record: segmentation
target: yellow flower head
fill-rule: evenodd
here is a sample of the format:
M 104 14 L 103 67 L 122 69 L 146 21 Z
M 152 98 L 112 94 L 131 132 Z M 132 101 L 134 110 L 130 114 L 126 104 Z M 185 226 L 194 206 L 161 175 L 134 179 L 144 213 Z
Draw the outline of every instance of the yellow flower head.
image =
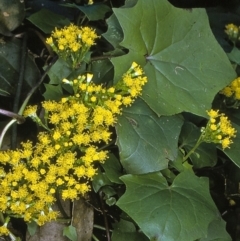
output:
M 231 83 L 220 91 L 220 94 L 222 94 L 229 98 L 231 97 L 232 98 L 235 100 L 240 100 L 240 77 L 239 77 L 235 79 L 231 82 Z
M 31 117 L 36 116 L 37 106 L 38 105 L 33 105 L 35 106 L 27 106 L 25 110 L 24 111 L 23 116 L 26 117 Z
M 3 213 L 10 213 L 16 216 L 21 217 L 27 222 L 35 220 L 39 226 L 57 218 L 58 213 L 53 211 L 51 207 L 55 200 L 55 193 L 58 188 L 63 199 L 69 199 L 73 200 L 86 194 L 90 189 L 90 182 L 97 172 L 95 163 L 103 163 L 108 157 L 108 152 L 105 150 L 99 150 L 99 143 L 103 144 L 107 143 L 111 140 L 112 134 L 111 128 L 117 121 L 117 115 L 121 114 L 123 105 L 127 106 L 132 104 L 137 97 L 141 94 L 143 86 L 147 81 L 140 66 L 134 63 L 120 81 L 114 86 L 108 88 L 101 85 L 94 84 L 92 80 L 93 75 L 89 74 L 83 75 L 71 80 L 64 79 L 63 82 L 70 85 L 73 89 L 73 95 L 62 98 L 60 101 L 46 101 L 42 102 L 42 106 L 45 110 L 45 118 L 47 131 L 39 133 L 35 145 L 28 141 L 21 144 L 21 148 L 17 150 L 0 151 L 0 208 Z M 67 28 L 60 30 L 56 29 L 52 37 L 54 43 L 58 38 L 64 48 L 68 47 L 65 40 L 72 41 L 71 33 L 76 31 L 79 39 L 84 33 L 86 38 L 94 38 L 95 34 L 90 28 L 84 30 L 72 25 Z M 229 136 L 235 134 L 234 130 L 229 128 L 226 119 L 222 119 L 221 130 L 227 132 Z M 35 115 L 38 106 L 28 106 L 25 111 L 25 116 L 30 116 Z M 0 234 L 8 235 L 8 231 L 3 225 L 0 229 Z M 222 139 L 224 147 L 228 145 L 226 134 Z M 5 172 L 6 164 L 10 170 L 9 172 Z M 216 125 L 213 121 L 211 125 Z
M 236 42 L 238 40 L 239 36 L 239 27 L 231 23 L 232 24 L 227 24 L 226 26 L 225 33 L 227 34 L 229 38 L 232 42 Z
M 208 115 L 209 115 L 210 119 L 207 124 L 206 128 L 202 128 L 202 133 L 203 141 L 208 142 L 218 143 L 221 144 L 223 149 L 228 148 L 233 141 L 230 139 L 235 137 L 236 136 L 236 132 L 235 128 L 233 128 L 231 123 L 225 115 L 226 114 L 219 113 L 219 110 L 215 110 L 211 109 L 210 111 L 207 111 Z
M 53 49 L 59 56 L 70 64 L 75 68 L 82 62 L 86 55 L 92 45 L 96 45 L 95 44 L 96 39 L 100 37 L 95 33 L 95 30 L 89 27 L 81 27 L 71 24 L 68 26 L 63 27 L 65 28 L 59 29 L 55 28 L 50 37 L 46 39 L 46 43 L 50 45 Z M 90 1 L 88 2 L 91 4 L 94 2 Z

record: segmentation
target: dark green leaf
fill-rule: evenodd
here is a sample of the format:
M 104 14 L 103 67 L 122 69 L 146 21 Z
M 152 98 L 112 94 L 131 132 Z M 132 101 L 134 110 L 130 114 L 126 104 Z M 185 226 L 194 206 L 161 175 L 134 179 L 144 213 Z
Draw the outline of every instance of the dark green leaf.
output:
M 191 160 L 193 164 L 194 168 L 201 168 L 207 166 L 213 166 L 216 164 L 217 160 L 216 145 L 212 143 L 201 143 L 199 147 L 196 150 L 190 157 Z M 182 129 L 179 140 L 181 148 L 185 148 L 186 154 L 194 147 L 197 141 L 201 134 L 200 129 L 198 128 L 193 124 L 189 122 L 185 122 Z
M 232 51 L 229 53 L 228 54 L 229 59 L 233 62 L 239 65 L 240 63 L 240 50 L 238 48 L 234 47 L 233 47 Z
M 106 13 L 110 11 L 111 10 L 106 4 L 98 3 L 100 4 L 87 5 L 83 6 L 79 6 L 75 4 L 74 4 L 66 3 L 68 4 L 64 4 L 64 6 L 69 7 L 77 8 L 78 9 L 84 13 L 88 19 L 88 20 L 93 21 L 104 19 Z
M 207 238 L 202 238 L 198 241 L 232 241 L 232 240 L 229 234 L 227 233 L 226 228 L 226 224 L 224 220 L 222 219 L 217 219 L 210 223 L 208 230 L 208 233 Z
M 112 81 L 113 77 L 113 66 L 111 62 L 107 59 L 105 60 L 100 60 L 94 61 L 92 62 L 91 71 L 94 75 L 93 78 L 93 82 L 97 84 L 108 84 Z
M 25 16 L 24 1 L 16 0 L 1 0 L 0 3 L 0 33 L 4 35 L 10 36 L 11 35 L 11 31 L 13 30 L 21 24 Z
M 137 231 L 136 228 L 133 223 L 121 219 L 119 223 L 115 224 L 114 225 L 114 229 L 111 239 L 112 237 L 112 241 L 124 241 L 122 240 L 131 241 L 147 241 L 149 240 L 144 234 Z
M 46 89 L 46 90 L 43 95 L 46 101 L 47 100 L 54 100 L 58 101 L 62 98 L 63 94 L 61 85 L 54 85 L 48 84 L 44 84 L 44 85 Z
M 21 55 L 20 57 L 21 49 L 21 41 L 15 38 L 10 41 L 6 42 L 0 42 L 0 63 L 1 61 L 0 68 L 0 95 L 6 96 L 15 94 L 15 90 L 17 85 L 20 73 L 19 70 Z M 23 91 L 29 91 L 36 83 L 36 82 L 40 77 L 39 71 L 37 67 L 31 58 L 27 56 L 25 68 L 24 72 Z
M 101 188 L 107 185 L 112 185 L 111 181 L 108 178 L 106 174 L 101 172 L 101 170 L 98 170 L 97 176 L 96 174 L 93 178 L 92 185 L 95 192 L 98 192 L 100 189 Z
M 30 235 L 33 236 L 36 232 L 38 226 L 36 222 L 32 221 L 30 222 L 28 222 L 27 225 L 27 229 Z
M 112 154 L 110 152 L 109 157 L 103 164 L 100 165 L 102 166 L 104 170 L 106 175 L 111 182 L 119 184 L 122 184 L 122 182 L 119 178 L 121 175 L 122 177 L 122 168 L 120 164 L 118 159 Z
M 78 240 L 77 237 L 77 233 L 75 227 L 74 227 L 71 225 L 67 227 L 64 227 L 63 234 L 63 235 L 67 237 L 72 241 L 76 241 Z
M 106 20 L 107 26 L 108 24 L 108 29 L 106 33 L 102 34 L 103 37 L 110 43 L 111 43 L 114 48 L 118 48 L 120 47 L 119 44 L 123 39 L 123 32 L 118 20 L 115 15 L 114 13 L 111 17 Z
M 125 3 L 124 7 L 133 7 L 137 2 L 137 0 L 126 0 Z
M 117 143 L 120 150 L 121 163 L 128 173 L 146 173 L 161 170 L 167 168 L 168 160 L 174 160 L 177 156 L 178 137 L 182 126 L 182 119 L 178 116 L 173 116 L 169 117 L 163 116 L 159 117 L 148 107 L 144 101 L 139 98 L 132 106 L 124 109 L 123 114 L 119 118 L 116 128 L 118 136 Z
M 159 172 L 155 173 L 139 175 L 126 175 L 121 178 L 126 185 L 126 193 L 121 197 L 117 203 L 117 205 L 133 219 L 139 226 L 144 233 L 148 236 L 150 240 L 159 241 L 192 241 L 206 236 L 209 224 L 214 220 L 220 216 L 214 203 L 211 198 L 209 191 L 208 178 L 197 177 L 190 172 L 186 171 L 178 175 L 171 186 L 169 186 L 166 180 Z
M 112 206 L 116 204 L 116 198 L 112 197 L 111 197 L 107 199 L 106 198 L 106 203 L 108 206 Z
M 136 5 L 131 8 L 122 8 L 114 9 L 114 12 L 124 32 L 124 39 L 120 45 L 130 50 L 127 55 L 111 59 L 115 67 L 115 79 L 119 79 L 123 73 L 127 70 L 133 61 L 143 65 L 147 76 L 149 80 L 144 89 L 143 98 L 150 107 L 159 115 L 169 115 L 185 111 L 206 117 L 206 109 L 211 109 L 211 104 L 215 95 L 233 79 L 236 75 L 226 55 L 216 41 L 209 26 L 207 15 L 203 9 L 192 9 L 192 11 L 188 11 L 174 7 L 166 0 L 159 1 L 155 0 L 138 0 Z
M 48 73 L 50 80 L 49 84 L 61 84 L 63 79 L 68 77 L 72 71 L 72 70 L 69 66 L 64 60 L 60 59 L 58 59 L 50 69 Z
M 115 195 L 116 195 L 116 193 L 115 189 L 111 186 L 104 186 L 102 189 L 102 191 L 105 195 L 104 199 L 105 198 L 106 199 L 111 197 Z
M 29 17 L 27 19 L 35 25 L 44 32 L 44 33 L 49 34 L 55 29 L 55 27 L 61 28 L 65 26 L 70 24 L 70 21 L 66 18 L 61 15 L 56 14 L 48 10 L 43 8 L 38 12 L 33 14 Z

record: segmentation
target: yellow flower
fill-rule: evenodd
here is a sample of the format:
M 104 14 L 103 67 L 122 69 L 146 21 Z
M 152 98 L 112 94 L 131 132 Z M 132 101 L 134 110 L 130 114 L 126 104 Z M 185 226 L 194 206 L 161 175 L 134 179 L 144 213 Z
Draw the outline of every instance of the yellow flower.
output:
M 79 27 L 75 25 L 71 24 L 61 29 L 55 28 L 50 37 L 46 39 L 46 43 L 50 45 L 57 54 L 66 61 L 71 64 L 73 68 L 77 67 L 83 60 L 85 56 L 89 50 L 91 46 L 95 44 L 95 40 L 100 37 L 96 34 L 94 29 L 87 27 Z M 93 4 L 93 1 L 89 1 L 89 3 Z
M 89 99 L 93 102 L 96 102 L 97 99 L 96 96 L 93 96 Z
M 103 163 L 108 157 L 108 151 L 98 151 L 98 143 L 109 143 L 112 133 L 110 127 L 116 123 L 117 119 L 117 114 L 121 114 L 123 105 L 128 105 L 132 103 L 136 97 L 141 94 L 142 87 L 146 82 L 146 77 L 137 75 L 143 72 L 135 62 L 133 66 L 117 85 L 109 88 L 106 88 L 101 85 L 95 85 L 91 80 L 93 76 L 91 74 L 80 76 L 72 81 L 67 80 L 74 91 L 74 95 L 66 97 L 59 101 L 45 101 L 41 104 L 46 113 L 46 122 L 51 123 L 49 132 L 41 132 L 38 134 L 35 146 L 29 141 L 22 143 L 20 149 L 0 152 L 0 160 L 2 167 L 0 167 L 0 187 L 1 191 L 0 198 L 0 211 L 5 213 L 10 212 L 21 217 L 26 221 L 34 220 L 40 225 L 57 218 L 57 213 L 49 209 L 55 200 L 54 195 L 57 188 L 60 187 L 63 199 L 76 199 L 79 195 L 83 195 L 91 189 L 89 183 L 97 171 L 95 163 L 99 162 Z M 57 38 L 65 48 L 68 41 L 75 41 L 71 34 L 74 30 L 79 36 L 83 35 L 87 38 L 95 38 L 95 33 L 89 28 L 85 28 L 83 34 L 83 29 L 70 25 L 69 27 L 60 31 L 56 30 L 52 38 Z M 235 133 L 223 118 L 221 128 L 231 136 Z M 36 107 L 27 107 L 26 112 L 32 113 L 36 112 Z M 223 140 L 223 145 L 227 146 L 226 135 L 220 140 Z M 5 173 L 4 168 L 8 165 L 9 172 Z M 134 92 L 134 98 L 129 94 Z M 127 82 L 122 81 L 125 78 Z
M 7 236 L 10 232 L 7 227 L 3 225 L 4 226 L 0 226 L 0 236 L 2 236 L 6 235 Z
M 36 116 L 37 106 L 38 105 L 33 105 L 35 106 L 27 106 L 25 110 L 24 111 L 23 116 L 25 117 L 29 117 Z
M 225 149 L 225 148 L 229 148 L 229 147 L 232 142 L 230 139 L 230 138 L 227 137 L 223 139 L 221 143 L 222 144 L 222 148 Z
M 58 150 L 62 147 L 58 144 L 56 144 L 55 147 L 56 150 Z
M 220 91 L 220 94 L 222 94 L 229 98 L 231 97 L 236 100 L 240 100 L 240 77 L 239 77 L 235 79 L 230 83 L 231 84 L 227 86 Z
M 54 38 L 50 37 L 46 39 L 46 43 L 50 45 L 54 44 L 53 43 L 53 39 Z
M 216 110 L 210 109 L 212 110 L 208 111 L 207 112 L 210 117 L 210 119 L 207 124 L 206 128 L 202 128 L 202 141 L 209 142 L 217 143 L 221 144 L 223 149 L 228 148 L 229 148 L 231 143 L 233 143 L 231 139 L 235 137 L 236 136 L 236 132 L 235 128 L 233 128 L 231 123 L 225 115 L 226 114 L 219 113 L 219 110 L 214 111 Z
M 212 109 L 209 111 L 207 111 L 207 113 L 211 118 L 215 118 L 219 116 L 218 112 L 220 111 L 218 110 L 216 111 Z

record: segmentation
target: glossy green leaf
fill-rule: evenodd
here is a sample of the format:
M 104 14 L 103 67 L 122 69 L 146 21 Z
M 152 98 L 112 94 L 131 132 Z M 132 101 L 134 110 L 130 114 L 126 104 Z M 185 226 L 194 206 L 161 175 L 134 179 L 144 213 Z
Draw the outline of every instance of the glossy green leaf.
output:
M 46 89 L 46 90 L 43 95 L 46 101 L 47 100 L 54 100 L 58 101 L 62 98 L 63 94 L 61 85 L 54 85 L 48 84 L 44 84 L 44 85 Z
M 104 170 L 106 175 L 111 182 L 119 184 L 122 184 L 122 182 L 119 178 L 121 175 L 122 177 L 122 168 L 120 164 L 118 159 L 111 153 L 110 152 L 109 157 L 103 164 L 100 165 L 102 166 Z
M 25 10 L 24 1 L 16 0 L 1 0 L 0 3 L 0 33 L 4 35 L 11 36 L 11 31 L 13 30 L 21 24 L 24 18 L 25 14 Z
M 208 230 L 208 234 L 206 238 L 202 238 L 198 241 L 232 241 L 232 239 L 228 233 L 227 234 L 226 228 L 226 224 L 224 220 L 222 219 L 217 219 L 210 223 Z
M 74 226 L 70 225 L 70 226 L 65 227 L 63 231 L 63 235 L 67 237 L 72 241 L 76 241 L 78 240 L 77 238 L 77 234 L 76 230 Z
M 27 225 L 27 229 L 30 235 L 32 236 L 36 233 L 38 226 L 36 222 L 34 221 L 30 221 L 32 222 L 28 222 Z
M 112 186 L 107 186 L 107 185 L 103 187 L 102 190 L 105 195 L 104 199 L 105 198 L 106 199 L 111 197 L 115 195 L 116 195 L 116 191 L 115 190 Z
M 61 84 L 63 79 L 68 77 L 71 74 L 72 70 L 69 66 L 64 60 L 60 59 L 58 59 L 50 69 L 48 72 L 48 77 L 49 75 L 50 80 L 49 84 Z
M 233 62 L 239 65 L 240 63 L 240 50 L 238 48 L 234 47 L 233 47 L 232 51 L 229 53 L 228 54 L 229 59 Z
M 122 219 L 121 219 L 119 223 L 115 224 L 114 223 L 114 228 L 111 239 L 113 240 L 111 241 L 124 241 L 122 240 L 131 241 L 147 241 L 149 240 L 144 234 L 137 231 L 136 228 L 132 222 L 126 221 Z
M 114 12 L 124 32 L 124 39 L 120 45 L 130 50 L 127 55 L 112 59 L 113 64 L 116 68 L 115 79 L 119 79 L 123 72 L 127 70 L 133 61 L 137 62 L 142 65 L 149 80 L 144 89 L 143 98 L 150 107 L 159 115 L 170 115 L 184 111 L 193 113 L 202 116 L 206 116 L 206 109 L 210 109 L 214 96 L 233 79 L 236 75 L 226 55 L 216 41 L 209 26 L 207 15 L 203 9 L 193 9 L 190 11 L 173 7 L 167 0 L 157 1 L 159 0 L 139 0 L 135 6 L 131 8 L 124 8 L 114 9 Z
M 212 143 L 201 143 L 199 147 L 196 150 L 190 157 L 191 161 L 193 164 L 194 168 L 200 168 L 208 166 L 213 166 L 216 164 L 217 160 L 216 145 Z M 200 129 L 201 128 L 198 128 L 193 124 L 189 122 L 185 122 L 183 126 L 180 136 L 179 140 L 180 144 L 180 147 L 184 149 L 186 153 L 186 154 L 194 147 L 197 142 L 197 141 L 201 134 Z
M 107 59 L 105 60 L 101 60 L 93 61 L 91 67 L 91 73 L 93 73 L 93 79 L 92 81 L 97 84 L 111 84 L 110 81 L 112 81 L 113 77 L 113 66 L 111 62 Z
M 54 27 L 60 28 L 70 24 L 70 21 L 66 18 L 61 15 L 56 14 L 48 10 L 43 8 L 38 12 L 33 14 L 29 17 L 27 19 L 44 32 L 44 33 L 49 34 L 56 28 Z
M 117 205 L 133 219 L 139 226 L 144 233 L 148 236 L 150 240 L 159 241 L 192 241 L 206 236 L 207 234 L 209 224 L 214 220 L 220 216 L 214 203 L 211 198 L 209 191 L 208 178 L 197 177 L 191 172 L 185 171 L 178 175 L 171 186 L 168 185 L 167 181 L 159 172 L 155 173 L 140 175 L 127 175 L 122 177 L 123 182 L 126 184 L 126 193 L 121 197 L 117 203 Z
M 178 146 L 178 138 L 182 124 L 182 119 L 178 116 L 174 116 L 168 117 L 164 116 L 158 117 L 147 105 L 144 101 L 139 98 L 132 106 L 124 109 L 123 115 L 119 116 L 116 128 L 118 137 L 117 142 L 120 152 L 121 163 L 128 173 L 135 174 L 153 172 L 167 168 L 168 160 L 174 160 L 177 156 Z
M 107 12 L 111 11 L 111 9 L 105 4 L 100 3 L 98 4 L 89 5 L 81 6 L 74 4 L 66 3 L 68 4 L 64 4 L 64 6 L 69 7 L 76 8 L 83 12 L 90 21 L 94 21 L 104 19 L 105 16 Z
M 5 96 L 14 95 L 18 81 L 20 73 L 19 67 L 21 61 L 21 57 L 20 53 L 21 53 L 22 42 L 16 38 L 6 42 L 2 41 L 0 44 L 0 63 L 1 61 L 0 68 L 0 94 Z M 39 71 L 37 67 L 31 58 L 27 56 L 25 68 L 24 73 L 23 90 L 28 91 L 34 86 L 40 77 Z
M 110 181 L 105 173 L 101 172 L 101 170 L 98 170 L 97 176 L 96 174 L 93 178 L 92 185 L 95 192 L 98 192 L 100 189 L 101 188 L 107 185 L 112 185 L 111 181 Z
M 116 198 L 112 197 L 111 197 L 107 199 L 106 198 L 106 203 L 108 206 L 112 206 L 116 204 Z
M 106 20 L 107 26 L 108 24 L 108 29 L 106 33 L 102 34 L 103 37 L 111 43 L 114 48 L 119 48 L 119 44 L 123 39 L 123 32 L 121 27 L 119 23 L 117 18 L 116 18 L 115 14 L 113 14 Z

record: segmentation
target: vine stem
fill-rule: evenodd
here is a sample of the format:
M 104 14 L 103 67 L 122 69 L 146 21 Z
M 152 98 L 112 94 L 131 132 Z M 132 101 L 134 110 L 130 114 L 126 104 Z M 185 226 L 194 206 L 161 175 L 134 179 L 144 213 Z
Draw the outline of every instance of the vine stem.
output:
M 13 112 L 15 112 L 16 113 L 19 107 L 20 96 L 22 91 L 23 81 L 24 81 L 25 71 L 27 56 L 27 40 L 28 38 L 27 33 L 24 33 L 23 37 L 22 46 L 21 57 L 19 77 L 17 85 L 17 89 L 15 95 L 13 106 Z M 12 149 L 16 149 L 17 143 L 17 126 L 15 123 L 12 128 L 11 141 L 11 147 Z
M 191 155 L 192 155 L 200 144 L 202 143 L 202 137 L 203 137 L 201 134 L 195 145 L 188 153 L 187 155 L 183 157 L 183 164 L 190 156 Z
M 22 116 L 10 111 L 5 110 L 0 108 L 0 114 L 16 119 L 17 123 L 20 124 L 24 123 L 25 122 L 25 118 Z
M 0 148 L 1 148 L 3 140 L 4 137 L 7 131 L 11 126 L 13 124 L 16 122 L 16 119 L 12 119 L 4 128 L 1 133 L 0 138 Z
M 106 230 L 105 228 L 106 233 L 107 241 L 111 241 L 110 235 L 108 222 L 107 217 L 105 210 L 104 200 L 103 199 L 103 195 L 102 191 L 100 191 L 99 196 L 100 196 L 100 200 L 102 208 L 103 215 L 104 219 L 105 226 Z
M 99 241 L 99 239 L 97 239 L 97 237 L 93 234 L 92 233 L 92 237 L 94 241 Z
M 0 220 L 1 224 L 4 224 L 5 220 L 2 212 L 0 212 Z
M 117 57 L 113 55 L 105 55 L 101 56 L 91 57 L 91 62 L 101 60 L 110 59 L 114 57 Z

